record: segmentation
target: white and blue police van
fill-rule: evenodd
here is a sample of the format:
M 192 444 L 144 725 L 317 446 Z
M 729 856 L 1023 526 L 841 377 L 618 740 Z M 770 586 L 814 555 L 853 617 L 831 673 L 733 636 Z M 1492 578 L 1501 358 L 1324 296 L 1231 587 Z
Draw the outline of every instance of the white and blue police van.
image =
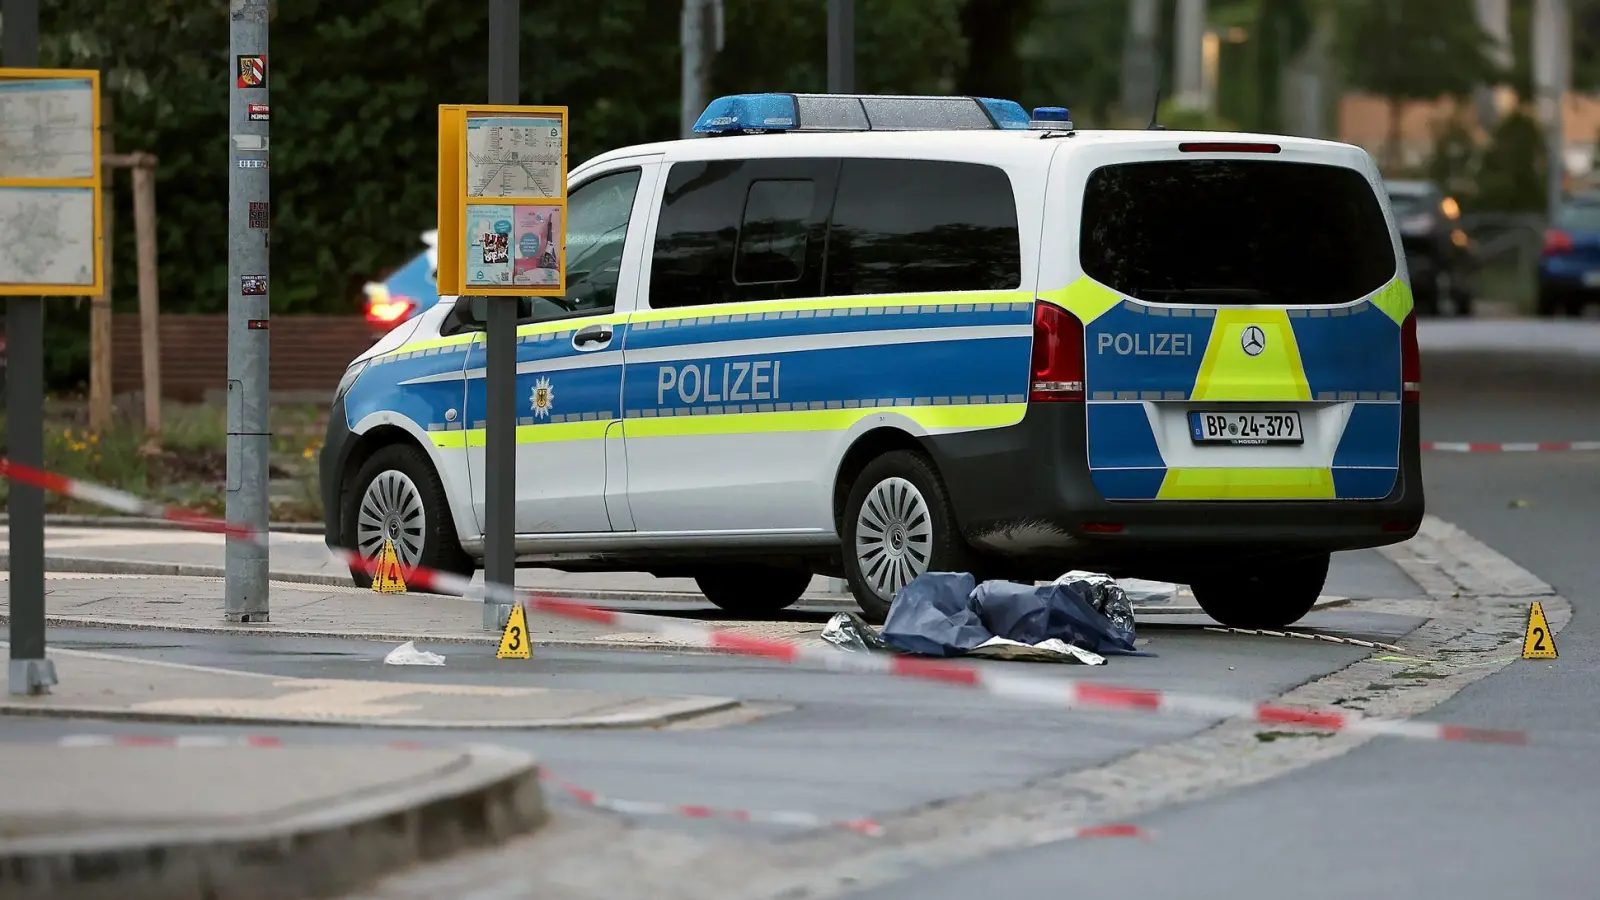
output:
M 707 108 L 692 139 L 614 149 L 570 171 L 567 294 L 519 301 L 514 541 L 519 565 L 694 578 L 712 604 L 745 615 L 772 613 L 797 601 L 815 574 L 845 578 L 866 615 L 882 618 L 899 588 L 930 569 L 1033 582 L 1077 568 L 1186 583 L 1209 615 L 1233 627 L 1283 627 L 1313 607 L 1334 552 L 1401 542 L 1417 532 L 1424 509 L 1418 434 L 1419 369 L 1412 295 L 1394 219 L 1371 157 L 1356 146 L 1299 138 L 1207 132 L 1074 129 L 1065 110 L 983 98 L 768 94 L 721 97 Z M 483 557 L 485 498 L 485 358 L 482 307 L 449 296 L 354 360 L 338 386 L 320 466 L 328 541 L 374 555 L 392 539 L 403 563 L 471 574 Z

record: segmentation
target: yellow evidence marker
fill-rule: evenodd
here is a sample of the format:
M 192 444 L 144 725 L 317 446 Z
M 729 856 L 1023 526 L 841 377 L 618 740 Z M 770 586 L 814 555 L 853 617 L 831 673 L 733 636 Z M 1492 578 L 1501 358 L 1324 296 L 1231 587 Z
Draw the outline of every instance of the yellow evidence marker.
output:
M 1522 659 L 1556 659 L 1558 655 L 1549 626 L 1539 602 L 1535 601 L 1532 605 L 1529 616 L 1522 654 Z
M 528 635 L 523 607 L 519 604 L 513 606 L 503 633 L 497 654 L 497 659 L 531 659 L 531 647 Z
M 386 540 L 377 561 L 371 588 L 376 593 L 405 593 L 407 589 L 404 579 L 401 564 L 391 541 Z

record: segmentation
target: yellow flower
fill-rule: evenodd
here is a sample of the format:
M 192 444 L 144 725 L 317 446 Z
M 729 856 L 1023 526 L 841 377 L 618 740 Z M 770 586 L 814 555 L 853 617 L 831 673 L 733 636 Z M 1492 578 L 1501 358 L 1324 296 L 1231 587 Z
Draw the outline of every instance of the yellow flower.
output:
M 91 433 L 89 436 L 89 443 L 94 444 L 98 444 L 98 433 Z
M 72 437 L 72 433 L 70 429 L 63 430 L 62 437 L 65 440 L 70 441 Z
M 303 458 L 308 459 L 313 458 L 314 452 L 313 448 L 308 446 L 303 451 Z

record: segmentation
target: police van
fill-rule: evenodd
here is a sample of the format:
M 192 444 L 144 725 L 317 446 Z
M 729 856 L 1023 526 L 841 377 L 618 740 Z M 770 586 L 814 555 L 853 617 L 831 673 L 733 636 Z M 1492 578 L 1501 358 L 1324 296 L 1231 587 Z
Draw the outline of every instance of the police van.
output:
M 1397 543 L 1415 534 L 1424 510 L 1418 435 L 1419 368 L 1412 295 L 1393 217 L 1370 155 L 1352 145 L 1278 136 L 1073 128 L 1066 110 L 983 98 L 766 94 L 718 98 L 695 126 L 701 137 L 611 150 L 570 171 L 566 296 L 520 300 L 517 351 L 515 545 L 519 563 L 575 571 L 625 570 L 694 578 L 711 603 L 743 615 L 771 613 L 798 601 L 815 574 L 845 578 L 864 613 L 882 618 L 898 588 L 929 569 L 1032 582 L 1076 567 L 1188 584 L 1208 614 L 1229 626 L 1274 627 L 1297 621 L 1320 595 L 1332 552 Z M 448 296 L 357 358 L 338 385 L 321 463 L 328 540 L 373 556 L 389 538 L 405 563 L 470 574 L 480 565 L 485 507 L 485 356 L 482 306 Z

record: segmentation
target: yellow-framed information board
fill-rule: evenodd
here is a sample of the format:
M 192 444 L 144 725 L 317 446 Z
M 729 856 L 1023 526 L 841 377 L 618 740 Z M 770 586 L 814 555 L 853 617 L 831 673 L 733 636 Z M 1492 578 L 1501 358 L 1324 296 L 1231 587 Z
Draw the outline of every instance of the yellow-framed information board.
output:
M 0 295 L 94 296 L 103 291 L 102 174 L 100 147 L 100 74 L 97 70 L 0 68 Z
M 567 138 L 568 112 L 567 107 L 444 105 L 439 108 L 438 291 L 441 295 L 518 296 L 558 296 L 565 293 Z

